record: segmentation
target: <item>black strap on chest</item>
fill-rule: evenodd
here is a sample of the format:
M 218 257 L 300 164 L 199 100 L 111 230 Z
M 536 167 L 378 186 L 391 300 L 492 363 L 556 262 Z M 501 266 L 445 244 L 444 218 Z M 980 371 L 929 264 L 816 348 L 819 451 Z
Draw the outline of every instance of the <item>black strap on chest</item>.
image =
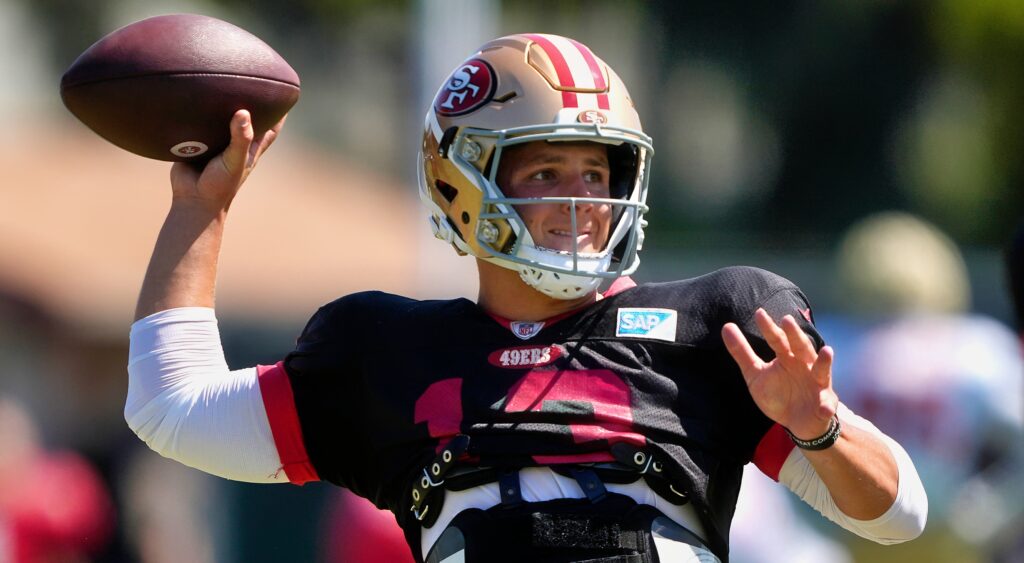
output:
M 410 510 L 423 527 L 429 528 L 435 523 L 440 511 L 444 496 L 445 476 L 451 471 L 459 457 L 465 453 L 469 445 L 469 436 L 460 434 L 455 436 L 429 464 L 418 474 L 411 487 L 411 498 L 412 502 Z
M 623 442 L 612 445 L 610 449 L 613 456 L 620 464 L 633 470 L 641 475 L 649 487 L 666 500 L 675 505 L 682 505 L 687 503 L 689 499 L 686 489 L 673 481 L 666 473 L 666 465 L 650 453 L 639 447 Z
M 443 505 L 445 490 L 460 491 L 495 482 L 499 485 L 502 506 L 515 506 L 523 502 L 518 468 L 509 468 L 457 466 L 457 460 L 468 450 L 470 437 L 461 434 L 454 437 L 430 463 L 418 474 L 411 487 L 411 511 L 423 528 L 430 528 L 435 523 Z M 668 502 L 677 505 L 686 504 L 689 499 L 683 488 L 672 482 L 666 473 L 664 464 L 642 448 L 626 443 L 618 443 L 609 448 L 616 462 L 610 463 L 574 464 L 548 466 L 555 472 L 574 479 L 591 503 L 601 502 L 608 494 L 605 483 L 627 484 L 643 478 L 649 487 Z

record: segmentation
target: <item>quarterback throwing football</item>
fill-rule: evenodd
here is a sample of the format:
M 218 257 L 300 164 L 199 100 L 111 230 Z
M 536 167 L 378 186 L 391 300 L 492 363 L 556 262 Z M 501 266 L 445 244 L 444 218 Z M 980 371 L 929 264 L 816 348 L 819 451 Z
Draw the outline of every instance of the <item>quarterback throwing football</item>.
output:
M 324 306 L 311 318 L 293 351 L 278 364 L 231 371 L 225 363 L 213 308 L 217 262 L 225 220 L 232 198 L 282 125 L 255 139 L 247 112 L 233 116 L 231 145 L 201 171 L 177 163 L 172 170 L 173 201 L 145 278 L 132 331 L 126 421 L 153 450 L 214 475 L 254 483 L 330 481 L 393 511 L 418 561 L 646 562 L 727 560 L 729 530 L 744 464 L 752 462 L 841 527 L 880 543 L 903 542 L 922 533 L 928 505 L 913 465 L 901 447 L 841 404 L 831 385 L 832 353 L 815 330 L 808 300 L 794 284 L 766 271 L 738 266 L 684 281 L 636 286 L 628 277 L 638 267 L 653 146 L 619 77 L 584 44 L 555 35 L 519 34 L 492 40 L 452 72 L 427 112 L 420 161 L 420 192 L 436 236 L 477 260 L 480 285 L 478 300 L 423 301 L 377 292 L 348 295 Z

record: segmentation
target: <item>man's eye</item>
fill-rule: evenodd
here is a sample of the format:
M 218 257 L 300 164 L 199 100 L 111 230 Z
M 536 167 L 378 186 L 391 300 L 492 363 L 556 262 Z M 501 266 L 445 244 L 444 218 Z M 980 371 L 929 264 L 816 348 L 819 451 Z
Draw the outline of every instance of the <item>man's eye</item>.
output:
M 549 180 L 554 177 L 551 172 L 547 170 L 542 170 L 533 173 L 530 177 L 530 180 L 537 181 L 544 181 Z

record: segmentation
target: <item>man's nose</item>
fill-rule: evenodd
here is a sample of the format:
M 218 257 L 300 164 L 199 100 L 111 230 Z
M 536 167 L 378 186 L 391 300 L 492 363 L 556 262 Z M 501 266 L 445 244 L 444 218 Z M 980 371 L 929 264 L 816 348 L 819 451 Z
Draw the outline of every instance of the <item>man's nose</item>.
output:
M 593 197 L 590 184 L 583 175 L 577 175 L 570 180 L 564 191 L 565 197 L 575 197 L 582 198 Z M 576 201 L 575 207 L 577 213 L 584 212 L 589 212 L 593 207 L 593 203 Z M 564 205 L 564 209 L 567 213 L 571 213 L 573 205 L 568 202 Z

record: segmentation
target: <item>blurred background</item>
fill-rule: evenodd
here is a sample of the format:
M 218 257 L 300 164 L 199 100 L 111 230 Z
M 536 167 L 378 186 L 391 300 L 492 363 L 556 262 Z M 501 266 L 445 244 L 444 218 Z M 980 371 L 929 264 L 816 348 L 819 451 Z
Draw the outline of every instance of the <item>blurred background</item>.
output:
M 569 35 L 590 46 L 625 79 L 656 149 L 650 192 L 651 217 L 638 281 L 683 279 L 736 263 L 765 267 L 793 280 L 809 295 L 822 334 L 837 348 L 836 381 L 842 398 L 908 447 L 928 486 L 933 508 L 926 540 L 882 551 L 828 524 L 779 487 L 766 487 L 752 475 L 733 532 L 735 561 L 1022 561 L 1021 344 L 1002 253 L 1024 213 L 1024 4 L 1016 0 L 937 0 L 834 2 L 761 1 L 307 0 L 0 0 L 0 105 L 8 113 L 0 137 L 0 563 L 30 561 L 370 561 L 346 551 L 344 516 L 354 501 L 324 485 L 259 487 L 209 478 L 151 454 L 123 423 L 128 332 L 139 284 L 169 200 L 168 164 L 131 156 L 94 136 L 61 106 L 59 76 L 86 47 L 118 27 L 152 15 L 189 12 L 219 17 L 248 30 L 272 45 L 302 76 L 302 95 L 283 133 L 234 206 L 221 266 L 218 311 L 228 361 L 234 368 L 281 359 L 316 306 L 345 293 L 372 288 L 431 298 L 476 295 L 474 265 L 432 238 L 415 193 L 416 156 L 424 110 L 447 73 L 490 37 L 527 30 Z

